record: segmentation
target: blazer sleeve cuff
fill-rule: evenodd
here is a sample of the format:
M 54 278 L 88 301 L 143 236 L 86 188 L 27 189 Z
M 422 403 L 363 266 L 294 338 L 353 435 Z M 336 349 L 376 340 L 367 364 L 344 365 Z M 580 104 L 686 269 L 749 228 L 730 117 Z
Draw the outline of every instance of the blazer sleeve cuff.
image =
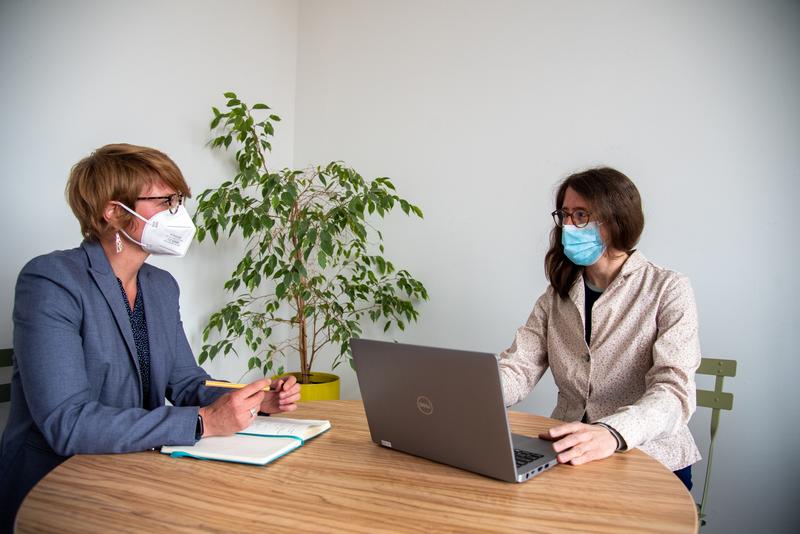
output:
M 168 443 L 164 445 L 192 445 L 197 442 L 196 435 L 197 423 L 199 412 L 199 406 L 185 406 L 183 407 L 173 407 L 173 410 L 178 411 L 179 419 L 176 425 L 175 443 Z

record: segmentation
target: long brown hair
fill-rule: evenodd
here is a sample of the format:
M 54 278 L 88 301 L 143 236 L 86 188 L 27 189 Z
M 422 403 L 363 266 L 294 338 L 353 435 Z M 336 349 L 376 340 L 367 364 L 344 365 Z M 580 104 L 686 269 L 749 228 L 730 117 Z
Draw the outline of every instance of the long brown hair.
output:
M 640 238 L 644 225 L 644 216 L 641 205 L 641 199 L 637 188 L 626 175 L 610 167 L 601 167 L 573 174 L 564 179 L 559 186 L 556 196 L 555 209 L 561 209 L 567 188 L 572 189 L 590 203 L 591 220 L 602 223 L 605 230 L 607 247 L 631 253 Z M 584 268 L 573 263 L 565 256 L 562 243 L 562 228 L 555 225 L 550 235 L 550 247 L 545 257 L 545 270 L 551 285 L 562 298 L 566 298 L 572 285 Z

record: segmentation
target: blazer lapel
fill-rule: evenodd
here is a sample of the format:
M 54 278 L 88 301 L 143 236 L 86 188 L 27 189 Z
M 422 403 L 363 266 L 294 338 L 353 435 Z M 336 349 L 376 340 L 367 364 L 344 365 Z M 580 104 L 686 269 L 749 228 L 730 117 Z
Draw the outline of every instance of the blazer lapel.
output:
M 577 309 L 581 320 L 581 324 L 585 326 L 585 292 L 583 278 L 583 274 L 580 274 L 570 289 L 569 294 L 570 299 Z
M 129 356 L 136 369 L 140 388 L 140 399 L 142 387 L 138 359 L 129 316 L 125 308 L 117 279 L 110 266 L 101 245 L 95 242 L 84 241 L 81 245 L 88 257 L 90 266 L 89 272 L 106 300 L 128 349 Z

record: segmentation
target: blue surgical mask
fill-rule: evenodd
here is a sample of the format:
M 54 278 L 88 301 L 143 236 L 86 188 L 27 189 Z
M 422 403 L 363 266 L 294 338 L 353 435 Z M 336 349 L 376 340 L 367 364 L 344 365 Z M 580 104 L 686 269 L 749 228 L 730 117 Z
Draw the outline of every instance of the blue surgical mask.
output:
M 589 222 L 586 227 L 580 228 L 573 225 L 564 225 L 562 229 L 562 244 L 564 249 L 564 253 L 571 262 L 577 265 L 586 266 L 592 265 L 597 262 L 604 252 L 606 247 L 600 234 L 599 228 L 596 222 Z

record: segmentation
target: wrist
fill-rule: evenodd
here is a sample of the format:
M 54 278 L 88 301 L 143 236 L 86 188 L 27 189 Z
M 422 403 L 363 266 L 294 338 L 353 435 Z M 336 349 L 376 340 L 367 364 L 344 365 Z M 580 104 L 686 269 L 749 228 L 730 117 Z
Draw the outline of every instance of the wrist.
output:
M 604 427 L 608 432 L 611 436 L 614 442 L 614 448 L 615 452 L 620 450 L 621 446 L 621 442 L 617 434 L 607 427 Z
M 597 422 L 593 424 L 605 429 L 613 438 L 616 444 L 615 451 L 620 451 L 624 448 L 623 446 L 623 442 L 620 436 L 617 431 L 608 425 L 601 422 Z

